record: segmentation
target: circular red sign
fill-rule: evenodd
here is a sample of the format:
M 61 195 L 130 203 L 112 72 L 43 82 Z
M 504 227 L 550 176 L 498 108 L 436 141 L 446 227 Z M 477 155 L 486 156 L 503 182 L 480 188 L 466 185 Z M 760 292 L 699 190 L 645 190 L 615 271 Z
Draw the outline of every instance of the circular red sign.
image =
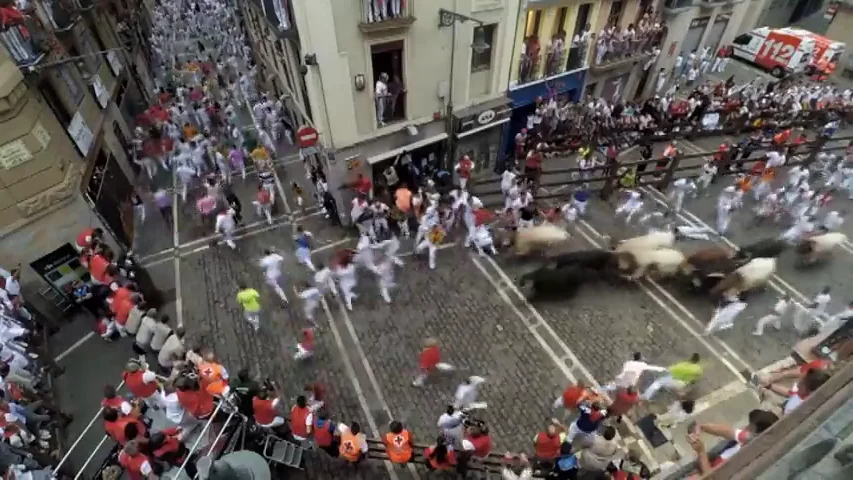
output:
M 319 136 L 317 131 L 313 128 L 308 126 L 304 126 L 299 129 L 296 134 L 297 140 L 301 148 L 308 148 L 316 145 L 319 140 Z

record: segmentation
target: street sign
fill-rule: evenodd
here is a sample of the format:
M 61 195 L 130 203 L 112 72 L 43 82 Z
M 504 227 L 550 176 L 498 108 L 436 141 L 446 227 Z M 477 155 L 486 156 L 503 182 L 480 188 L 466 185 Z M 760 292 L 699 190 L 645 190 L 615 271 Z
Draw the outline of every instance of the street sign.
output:
M 296 135 L 300 148 L 307 148 L 312 147 L 318 143 L 319 139 L 318 132 L 314 128 L 307 126 L 303 126 L 297 131 Z

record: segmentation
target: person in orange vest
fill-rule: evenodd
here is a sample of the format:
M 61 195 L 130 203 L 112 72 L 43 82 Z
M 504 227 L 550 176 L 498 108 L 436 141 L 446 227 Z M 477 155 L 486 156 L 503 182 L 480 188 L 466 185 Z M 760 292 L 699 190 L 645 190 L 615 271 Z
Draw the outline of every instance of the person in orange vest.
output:
M 214 397 L 204 390 L 200 386 L 196 381 L 186 377 L 180 377 L 175 382 L 178 400 L 186 413 L 197 420 L 204 420 L 210 417 L 215 410 Z
M 149 460 L 148 456 L 141 452 L 139 444 L 135 440 L 127 443 L 119 454 L 118 459 L 119 463 L 124 469 L 130 480 L 143 480 L 148 479 L 155 480 L 159 477 L 155 473 Z
M 311 433 L 311 428 L 313 424 L 313 415 L 308 405 L 307 398 L 303 395 L 296 397 L 296 403 L 291 407 L 289 422 L 292 436 L 299 441 L 306 441 L 309 437 Z
M 551 423 L 545 430 L 538 433 L 534 439 L 534 457 L 537 463 L 543 468 L 550 469 L 553 463 L 560 455 L 560 448 L 566 437 L 565 429 L 561 426 L 555 423 Z
M 339 456 L 348 462 L 354 464 L 363 460 L 369 449 L 369 447 L 365 437 L 361 430 L 360 424 L 353 422 L 348 426 L 343 424 L 339 425 L 340 437 Z
M 437 439 L 435 444 L 429 447 L 424 450 L 424 455 L 427 461 L 427 468 L 431 470 L 441 470 L 445 471 L 453 469 L 457 462 L 456 457 L 452 449 L 448 447 L 447 443 L 444 437 L 440 435 Z
M 328 415 L 324 408 L 320 408 L 315 414 L 312 426 L 312 430 L 314 438 L 314 443 L 320 448 L 333 457 L 337 457 L 339 454 L 340 441 L 339 437 L 340 433 L 337 428 L 337 424 L 328 418 Z
M 131 359 L 126 365 L 123 377 L 126 386 L 128 390 L 134 397 L 143 401 L 148 406 L 154 408 L 158 407 L 157 396 L 157 392 L 159 387 L 156 374 L 147 368 L 147 365 L 141 362 L 137 359 Z
M 409 462 L 413 459 L 413 438 L 409 431 L 403 427 L 402 423 L 395 420 L 390 423 L 389 428 L 390 431 L 384 435 L 383 442 L 388 458 L 392 463 L 399 464 L 405 464 Z
M 215 361 L 215 357 L 212 351 L 208 351 L 203 354 L 203 360 L 198 363 L 199 381 L 202 388 L 212 395 L 217 396 L 227 396 L 230 390 L 228 384 L 228 373 L 223 366 Z
M 279 410 L 280 404 L 280 399 L 272 392 L 266 388 L 262 388 L 252 399 L 253 416 L 257 424 L 262 427 L 272 429 L 282 426 L 286 423 Z
M 107 435 L 121 445 L 125 445 L 130 440 L 126 433 L 134 433 L 136 438 L 144 437 L 147 430 L 142 422 L 132 415 L 122 416 L 115 410 L 111 409 L 105 409 L 102 415 L 104 422 L 104 428 Z M 135 426 L 130 429 L 127 428 L 131 423 Z

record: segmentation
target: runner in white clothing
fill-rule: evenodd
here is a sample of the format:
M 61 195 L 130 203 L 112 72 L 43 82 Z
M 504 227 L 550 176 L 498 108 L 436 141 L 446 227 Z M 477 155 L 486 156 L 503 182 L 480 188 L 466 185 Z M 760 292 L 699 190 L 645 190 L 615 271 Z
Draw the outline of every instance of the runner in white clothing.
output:
M 284 303 L 288 302 L 286 295 L 279 283 L 281 275 L 281 268 L 284 258 L 280 255 L 271 249 L 266 249 L 263 256 L 259 262 L 259 264 L 265 271 L 265 276 L 267 284 L 271 287 Z

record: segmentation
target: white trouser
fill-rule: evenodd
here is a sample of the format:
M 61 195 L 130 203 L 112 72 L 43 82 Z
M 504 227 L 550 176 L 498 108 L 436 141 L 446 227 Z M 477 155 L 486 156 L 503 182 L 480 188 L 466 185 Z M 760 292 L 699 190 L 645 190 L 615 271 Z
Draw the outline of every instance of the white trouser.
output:
M 275 292 L 281 299 L 282 301 L 287 302 L 288 300 L 284 291 L 279 283 L 280 275 L 276 274 L 266 274 L 266 282 Z
M 677 213 L 681 211 L 683 204 L 685 196 L 685 191 L 679 190 L 674 192 L 670 195 L 670 199 L 673 204 L 673 211 Z
M 426 250 L 428 250 L 428 260 L 430 269 L 436 269 L 436 260 L 437 246 L 428 240 L 426 239 L 417 244 L 416 253 L 421 253 Z
M 776 313 L 771 313 L 760 318 L 757 323 L 755 331 L 753 333 L 756 335 L 763 335 L 765 329 L 767 325 L 773 325 L 776 330 L 781 330 L 781 321 L 782 317 Z
M 384 276 L 380 276 L 379 279 L 378 286 L 380 295 L 387 303 L 391 304 L 390 289 L 396 285 L 391 278 L 387 278 Z
M 310 299 L 304 300 L 303 311 L 305 316 L 312 324 L 316 325 L 315 314 L 316 309 L 319 305 L 319 301 Z
M 666 375 L 655 380 L 646 390 L 642 395 L 643 400 L 651 400 L 658 392 L 661 388 L 676 389 L 680 389 L 685 387 L 686 383 L 682 381 L 674 379 L 671 375 Z
M 352 311 L 352 300 L 358 296 L 354 292 L 354 290 L 356 283 L 354 279 L 345 278 L 341 278 L 339 281 L 340 288 L 347 308 L 348 310 Z
M 257 331 L 260 327 L 260 312 L 253 312 L 245 311 L 244 314 L 245 318 L 250 325 Z
M 731 216 L 727 210 L 722 209 L 718 209 L 717 216 L 717 227 L 718 233 L 723 234 L 725 233 L 731 220 Z
M 272 225 L 273 221 L 272 219 L 271 206 L 270 204 L 262 204 L 257 201 L 253 201 L 253 205 L 255 206 L 257 215 L 261 216 L 266 218 L 269 225 Z
M 297 259 L 300 263 L 304 265 L 313 272 L 316 272 L 316 269 L 311 259 L 311 252 L 309 248 L 303 247 L 298 247 L 295 253 Z

